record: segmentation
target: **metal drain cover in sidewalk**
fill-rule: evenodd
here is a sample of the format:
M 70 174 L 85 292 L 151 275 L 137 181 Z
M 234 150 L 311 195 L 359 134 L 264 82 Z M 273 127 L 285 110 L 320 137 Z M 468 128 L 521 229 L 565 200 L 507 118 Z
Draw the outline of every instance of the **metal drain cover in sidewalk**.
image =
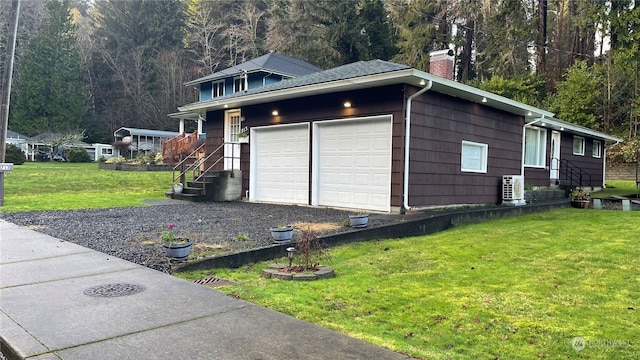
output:
M 214 277 L 209 277 L 211 278 L 207 278 L 195 280 L 192 282 L 202 285 L 213 287 L 223 286 L 230 285 L 239 285 L 237 284 L 239 283 L 228 280 Z
M 119 297 L 131 295 L 143 292 L 145 289 L 143 286 L 134 284 L 122 283 L 114 283 L 110 284 L 107 284 L 95 286 L 84 290 L 83 293 L 88 296 L 97 297 Z

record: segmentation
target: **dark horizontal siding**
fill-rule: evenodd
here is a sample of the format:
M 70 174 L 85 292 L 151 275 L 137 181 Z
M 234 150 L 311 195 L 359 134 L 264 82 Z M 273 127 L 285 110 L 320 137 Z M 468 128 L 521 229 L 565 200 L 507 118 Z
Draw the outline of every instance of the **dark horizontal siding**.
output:
M 503 174 L 520 174 L 521 158 L 521 143 L 523 119 L 514 115 L 484 106 L 433 92 L 427 92 L 414 101 L 412 107 L 409 206 L 435 206 L 455 204 L 476 204 L 495 203 L 501 201 L 501 184 Z M 480 143 L 488 144 L 487 174 L 461 172 L 461 149 L 463 140 Z
M 573 154 L 573 140 L 574 136 L 572 134 L 562 133 L 561 150 L 561 159 L 570 161 L 573 165 L 590 175 L 582 178 L 587 182 L 582 184 L 585 186 L 601 186 L 603 182 L 604 142 L 601 142 L 602 150 L 600 158 L 594 158 L 592 153 L 593 149 L 593 138 L 583 137 L 585 142 L 585 151 L 583 156 Z
M 252 127 L 309 122 L 381 115 L 392 115 L 393 119 L 392 156 L 392 197 L 391 202 L 393 206 L 400 206 L 402 202 L 402 178 L 403 162 L 403 139 L 404 129 L 403 125 L 404 87 L 400 85 L 394 85 L 379 88 L 365 89 L 351 92 L 327 94 L 257 105 L 241 107 L 241 115 L 246 119 L 241 126 Z M 207 113 L 207 149 L 213 149 L 221 144 L 223 140 L 224 110 Z M 249 167 L 250 149 L 249 145 L 242 145 L 241 169 L 243 173 L 243 192 L 248 190 L 250 173 Z M 349 100 L 352 104 L 352 108 L 343 108 L 343 102 Z M 271 116 L 272 110 L 278 110 L 279 116 Z

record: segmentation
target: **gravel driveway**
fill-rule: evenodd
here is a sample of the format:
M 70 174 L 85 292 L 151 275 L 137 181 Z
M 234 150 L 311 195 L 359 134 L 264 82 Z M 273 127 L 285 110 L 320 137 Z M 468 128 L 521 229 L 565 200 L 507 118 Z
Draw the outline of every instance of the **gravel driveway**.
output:
M 160 200 L 147 207 L 9 213 L 0 213 L 2 219 L 55 237 L 164 272 L 170 272 L 174 262 L 166 258 L 160 240 L 160 235 L 170 224 L 174 224 L 177 236 L 187 237 L 195 242 L 190 261 L 200 257 L 217 255 L 265 246 L 272 243 L 269 227 L 288 224 L 303 228 L 312 227 L 321 235 L 348 231 L 348 211 L 304 206 L 263 204 L 244 202 L 196 203 L 171 200 Z M 396 221 L 393 217 L 377 216 L 370 219 L 370 227 Z

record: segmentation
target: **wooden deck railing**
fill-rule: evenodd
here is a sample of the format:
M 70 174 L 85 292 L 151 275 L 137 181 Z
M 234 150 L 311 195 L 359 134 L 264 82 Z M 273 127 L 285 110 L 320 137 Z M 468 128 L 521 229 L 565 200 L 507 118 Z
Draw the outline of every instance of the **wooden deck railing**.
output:
M 196 144 L 199 139 L 197 131 L 192 132 L 194 133 L 182 133 L 172 138 L 170 138 L 162 142 L 162 153 L 165 164 L 175 164 L 193 152 L 201 144 Z

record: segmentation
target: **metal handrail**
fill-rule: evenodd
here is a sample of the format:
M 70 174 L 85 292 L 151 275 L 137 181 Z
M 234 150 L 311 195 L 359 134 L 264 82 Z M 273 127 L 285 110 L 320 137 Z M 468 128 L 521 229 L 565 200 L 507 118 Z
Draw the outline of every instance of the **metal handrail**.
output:
M 204 171 L 200 171 L 200 167 L 212 158 L 217 153 L 224 149 L 225 145 L 233 144 L 232 145 L 240 144 L 237 142 L 224 142 L 205 157 L 199 158 L 191 164 L 190 164 L 185 168 L 186 160 L 195 158 L 195 154 L 199 152 L 205 145 L 204 143 L 195 149 L 195 150 L 173 167 L 173 184 L 179 179 L 181 183 L 186 184 L 186 177 L 187 173 L 192 172 L 191 177 L 193 183 L 199 182 L 218 164 L 224 159 L 231 158 L 231 175 L 233 178 L 233 172 L 235 168 L 233 160 L 241 158 L 235 154 L 235 146 L 232 146 L 231 156 L 229 157 L 224 156 L 224 151 L 221 157 L 216 160 L 208 167 Z M 203 194 L 206 194 L 206 186 L 202 187 Z M 175 175 L 179 168 L 181 170 L 177 176 Z
M 581 189 L 584 183 L 583 178 L 584 177 L 588 178 L 588 185 L 592 187 L 592 179 L 591 174 L 582 170 L 582 169 L 570 161 L 565 159 L 560 159 L 560 166 L 558 170 L 560 174 L 564 174 L 566 180 L 569 180 L 571 188 L 574 184 L 574 175 L 577 179 L 578 185 Z

